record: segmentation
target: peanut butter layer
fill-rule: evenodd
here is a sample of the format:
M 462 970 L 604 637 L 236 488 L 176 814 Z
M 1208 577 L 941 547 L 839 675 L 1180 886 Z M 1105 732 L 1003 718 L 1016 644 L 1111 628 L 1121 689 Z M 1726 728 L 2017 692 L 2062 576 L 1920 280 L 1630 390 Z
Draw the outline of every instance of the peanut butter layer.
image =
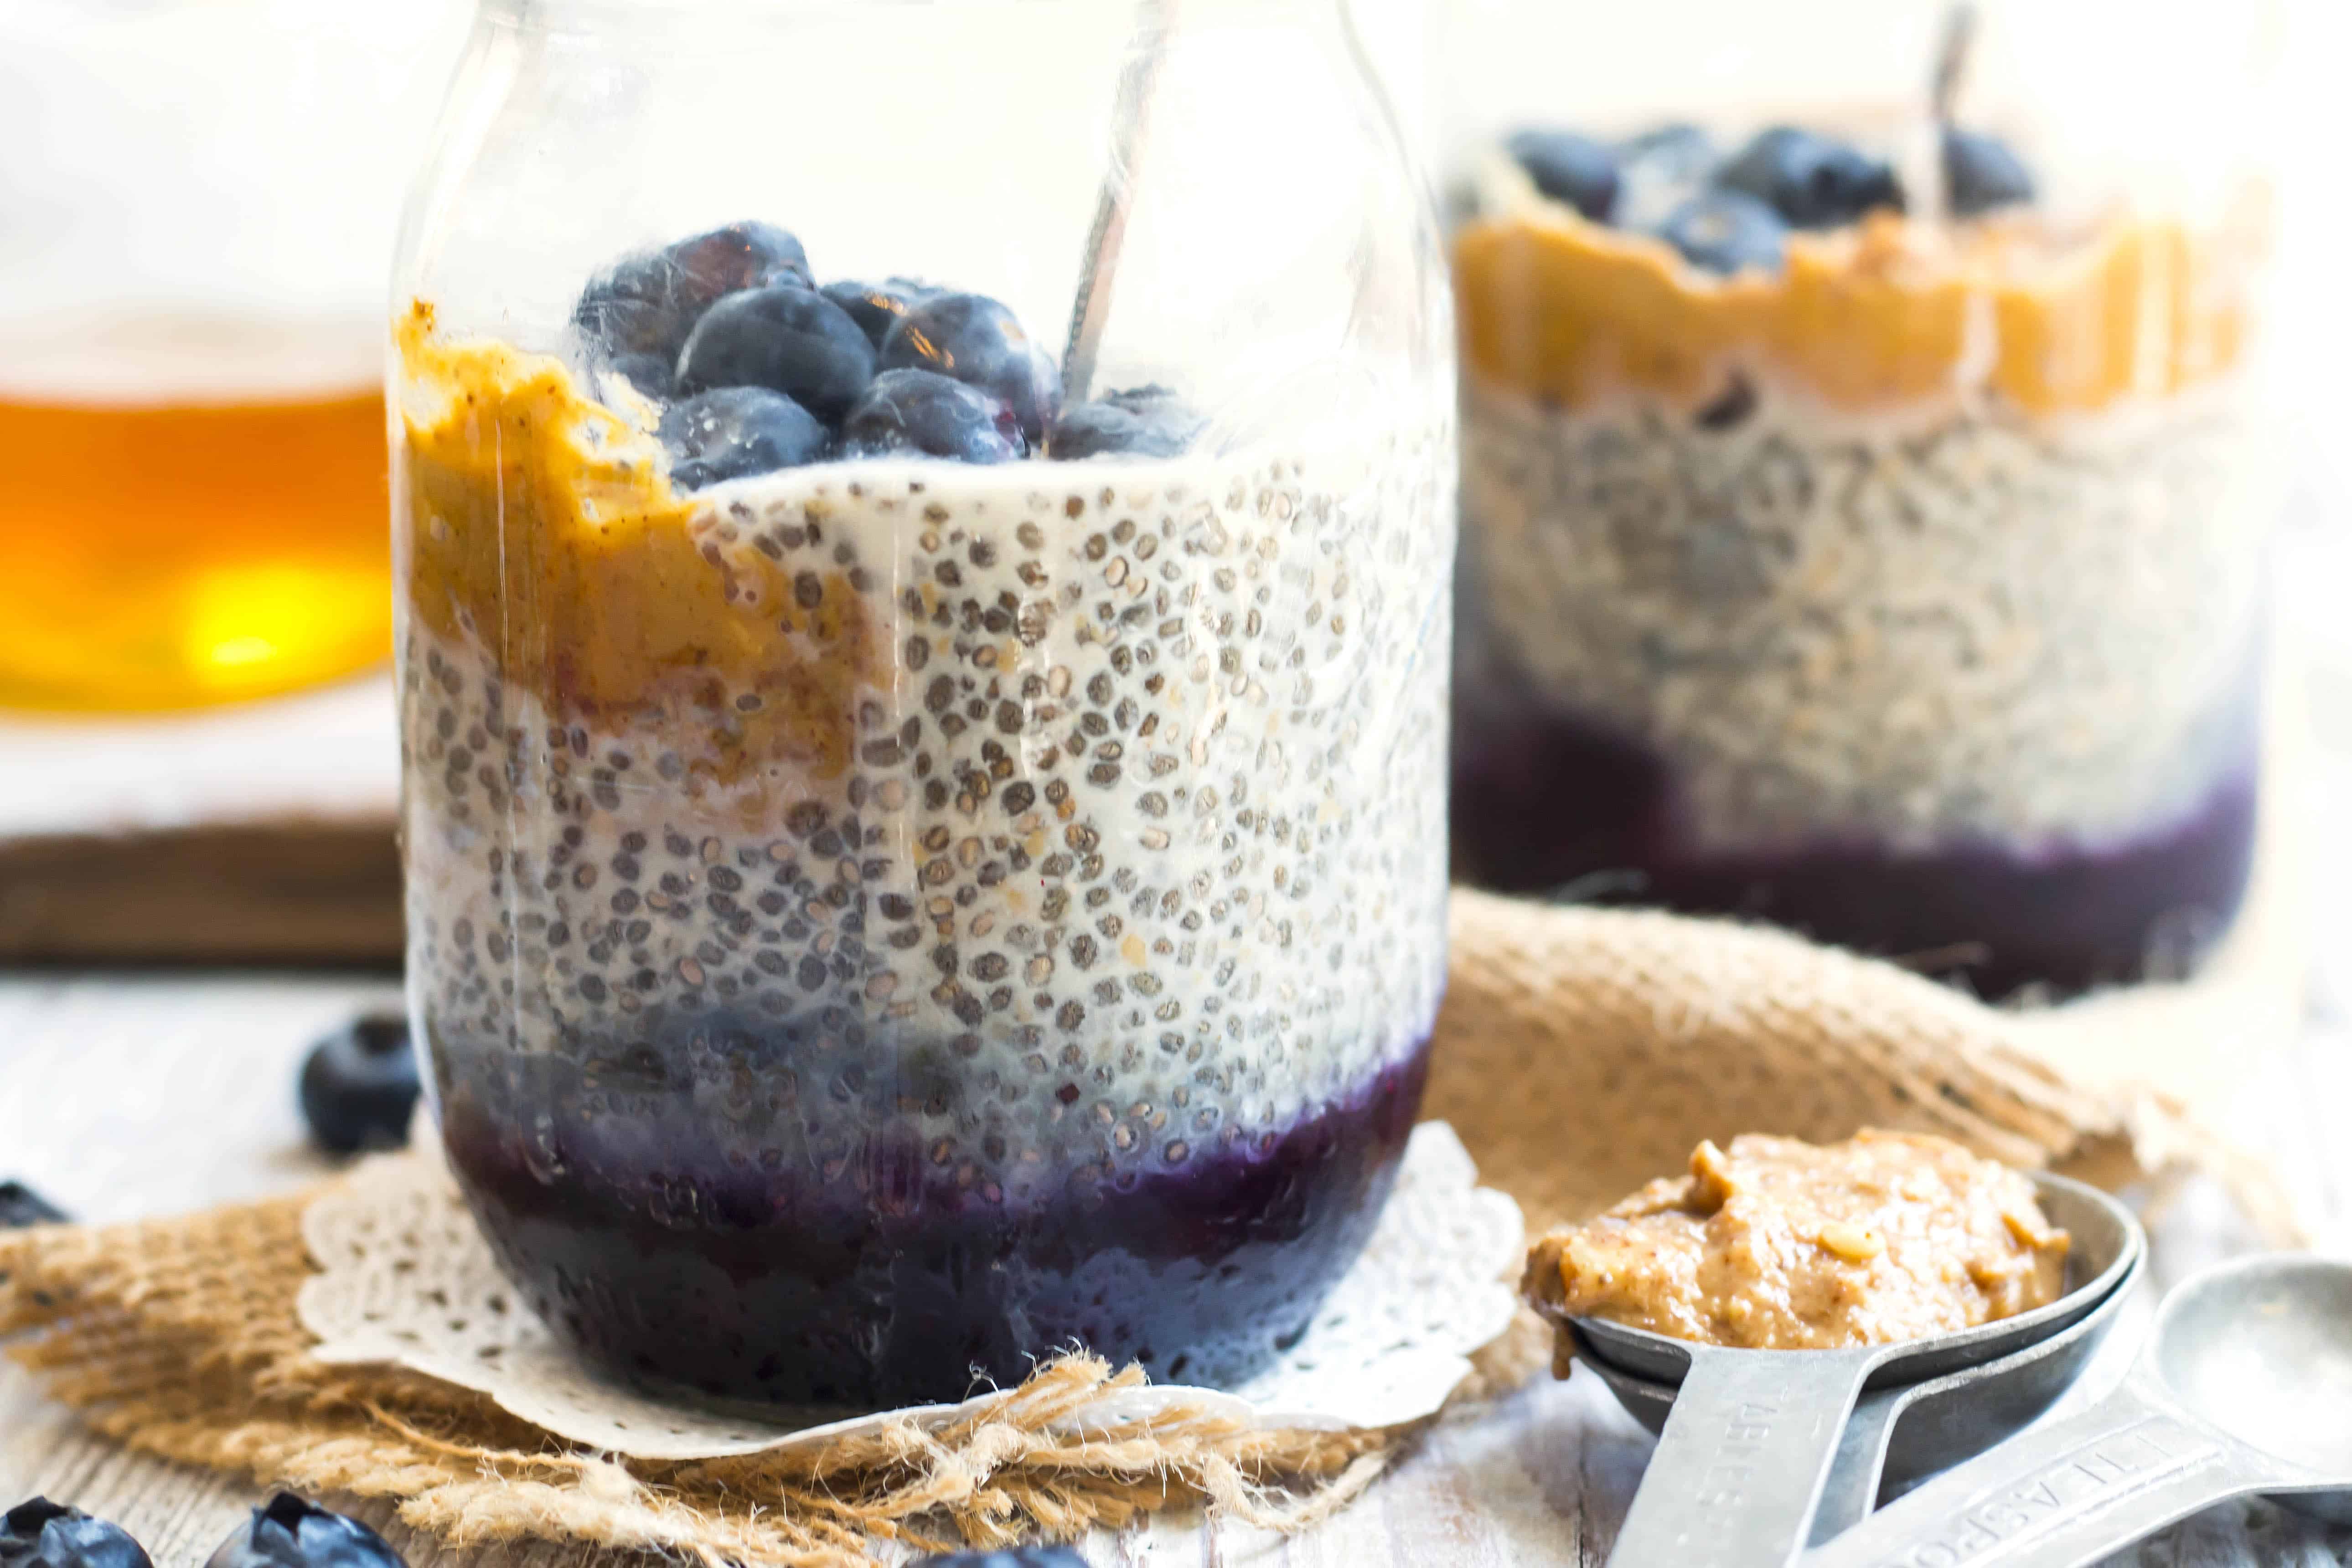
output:
M 1936 1136 L 1866 1131 L 1844 1143 L 1819 1147 L 1789 1138 L 1742 1135 L 1726 1151 L 1702 1142 L 1685 1177 L 1657 1180 L 1590 1223 L 1552 1232 L 1533 1247 L 1523 1289 L 1532 1303 L 1551 1318 L 1596 1317 L 1690 1341 L 1743 1348 L 1824 1349 L 1911 1341 L 2013 1316 L 2062 1296 L 2069 1237 L 2048 1224 L 2027 1177 Z
M 1469 371 L 1489 385 L 1570 406 L 1622 391 L 1648 392 L 1692 407 L 1718 393 L 1729 370 L 1748 367 L 1790 381 L 1843 412 L 1868 412 L 1980 384 L 2033 416 L 2098 410 L 2129 396 L 2164 396 L 2224 374 L 2246 352 L 2253 267 L 2262 248 L 2262 201 L 2254 195 L 2230 221 L 2207 233 L 2168 220 L 2118 216 L 2082 239 L 2063 243 L 2029 215 L 1984 219 L 1949 234 L 1884 211 L 1840 232 L 1791 234 L 1783 272 L 1714 277 L 1688 267 L 1663 240 L 1589 222 L 1563 205 L 1535 198 L 1465 226 L 1454 243 L 1461 333 Z
M 404 447 L 396 510 L 410 612 L 443 637 L 467 637 L 495 653 L 505 681 L 534 692 L 557 717 L 600 722 L 670 716 L 689 723 L 706 754 L 699 763 L 730 777 L 750 765 L 786 762 L 819 779 L 837 776 L 848 764 L 858 693 L 889 679 L 887 656 L 860 595 L 841 573 L 789 573 L 755 552 L 722 549 L 724 521 L 672 491 L 659 442 L 635 423 L 588 397 L 562 362 L 493 342 L 441 342 L 431 306 L 418 301 L 394 327 L 402 373 L 398 437 Z

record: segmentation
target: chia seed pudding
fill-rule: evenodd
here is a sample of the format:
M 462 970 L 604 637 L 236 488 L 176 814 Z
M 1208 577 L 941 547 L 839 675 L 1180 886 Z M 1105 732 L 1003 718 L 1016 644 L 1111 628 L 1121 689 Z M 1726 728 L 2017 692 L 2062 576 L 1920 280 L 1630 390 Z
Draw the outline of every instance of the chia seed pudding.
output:
M 2250 870 L 2257 786 L 2267 490 L 2242 389 L 2259 223 L 2244 213 L 2209 231 L 2126 213 L 2067 226 L 2040 209 L 2024 166 L 1990 138 L 1951 132 L 1940 163 L 1948 222 L 1905 215 L 1905 182 L 1858 147 L 1782 127 L 1723 157 L 1686 127 L 1617 143 L 1530 132 L 1490 162 L 1455 251 L 1465 363 L 1462 643 L 1454 747 L 1455 861 L 1467 878 L 1498 888 L 1759 916 L 1957 978 L 1990 994 L 2135 978 L 2189 965 L 2234 917 Z
M 1222 455 L 1168 433 L 1162 394 L 1043 416 L 1040 443 L 1013 399 L 835 408 L 803 452 L 736 462 L 738 409 L 652 434 L 641 368 L 586 372 L 497 342 L 449 341 L 423 305 L 404 323 L 402 691 L 412 988 L 447 1154 L 478 1221 L 537 1311 L 596 1360 L 639 1380 L 758 1403 L 878 1405 L 954 1398 L 1072 1343 L 1186 1383 L 1234 1383 L 1294 1340 L 1370 1230 L 1415 1116 L 1444 973 L 1444 802 L 1452 440 L 1442 416 L 1322 446 Z M 925 436 L 1004 450 L 945 461 Z M 1096 460 L 1044 461 L 1064 430 Z

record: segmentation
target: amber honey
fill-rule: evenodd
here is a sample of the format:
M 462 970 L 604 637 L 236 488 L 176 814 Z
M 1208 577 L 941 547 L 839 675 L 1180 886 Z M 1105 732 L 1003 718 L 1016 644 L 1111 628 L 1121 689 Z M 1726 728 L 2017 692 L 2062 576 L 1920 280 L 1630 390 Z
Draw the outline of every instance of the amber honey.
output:
M 371 384 L 331 392 L 257 395 L 249 401 L 108 404 L 0 394 L 0 706 L 93 710 L 186 707 L 276 693 L 345 676 L 385 659 L 391 648 L 391 601 L 384 421 L 381 393 Z

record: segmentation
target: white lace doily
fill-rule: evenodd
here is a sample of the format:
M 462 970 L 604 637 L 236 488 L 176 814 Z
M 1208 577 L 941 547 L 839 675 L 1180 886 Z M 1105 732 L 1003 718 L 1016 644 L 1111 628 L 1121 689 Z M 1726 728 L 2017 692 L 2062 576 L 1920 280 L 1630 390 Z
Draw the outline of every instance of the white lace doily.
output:
M 299 1292 L 297 1310 L 321 1362 L 394 1364 L 487 1394 L 506 1410 L 551 1434 L 600 1449 L 648 1459 L 710 1458 L 811 1443 L 908 1415 L 939 1425 L 982 1411 L 992 1398 L 836 1419 L 837 1411 L 761 1421 L 653 1399 L 599 1376 L 573 1359 L 513 1292 L 469 1217 L 425 1128 L 414 1153 L 366 1163 L 343 1187 L 311 1203 L 301 1223 L 316 1273 Z M 1431 1415 L 1469 1373 L 1468 1354 L 1499 1336 L 1512 1320 L 1524 1226 L 1510 1197 L 1476 1185 L 1474 1163 L 1449 1126 L 1431 1121 L 1413 1131 L 1393 1194 L 1364 1254 L 1335 1289 L 1302 1341 L 1275 1366 L 1234 1394 L 1159 1384 L 1098 1399 L 1066 1418 L 1076 1428 L 1134 1420 L 1181 1405 L 1270 1429 L 1376 1428 Z

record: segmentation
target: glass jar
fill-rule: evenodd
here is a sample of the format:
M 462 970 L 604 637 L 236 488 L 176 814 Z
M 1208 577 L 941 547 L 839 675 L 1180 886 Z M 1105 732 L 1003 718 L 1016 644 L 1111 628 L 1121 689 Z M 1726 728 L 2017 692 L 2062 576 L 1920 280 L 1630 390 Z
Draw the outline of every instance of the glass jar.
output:
M 1458 870 L 1495 888 L 1764 917 L 2004 994 L 2180 972 L 2229 927 L 2246 887 L 2254 840 L 2273 469 L 2257 407 L 2258 290 L 2267 235 L 2264 8 L 2200 5 L 2163 19 L 2101 0 L 1962 5 L 1846 0 L 1749 8 L 1688 1 L 1643 9 L 1475 5 L 1451 58 L 1459 177 L 1454 250 L 1465 360 L 1465 561 L 1453 817 Z
M 385 660 L 392 646 L 381 374 L 381 298 L 403 182 L 420 152 L 467 19 L 449 1 L 321 6 L 300 0 L 13 0 L 0 17 L 0 539 L 9 570 L 0 580 L 0 706 L 89 710 L 177 707 L 261 695 L 344 675 Z
M 1414 1117 L 1444 963 L 1444 758 L 1455 469 L 1453 323 L 1436 222 L 1334 0 L 1188 0 L 1171 22 L 1089 0 L 488 0 L 405 230 L 394 318 L 394 510 L 412 1003 L 447 1157 L 504 1266 L 547 1320 L 598 1362 L 637 1379 L 759 1404 L 954 1399 L 1074 1342 L 1169 1380 L 1230 1384 L 1295 1336 L 1367 1236 Z

